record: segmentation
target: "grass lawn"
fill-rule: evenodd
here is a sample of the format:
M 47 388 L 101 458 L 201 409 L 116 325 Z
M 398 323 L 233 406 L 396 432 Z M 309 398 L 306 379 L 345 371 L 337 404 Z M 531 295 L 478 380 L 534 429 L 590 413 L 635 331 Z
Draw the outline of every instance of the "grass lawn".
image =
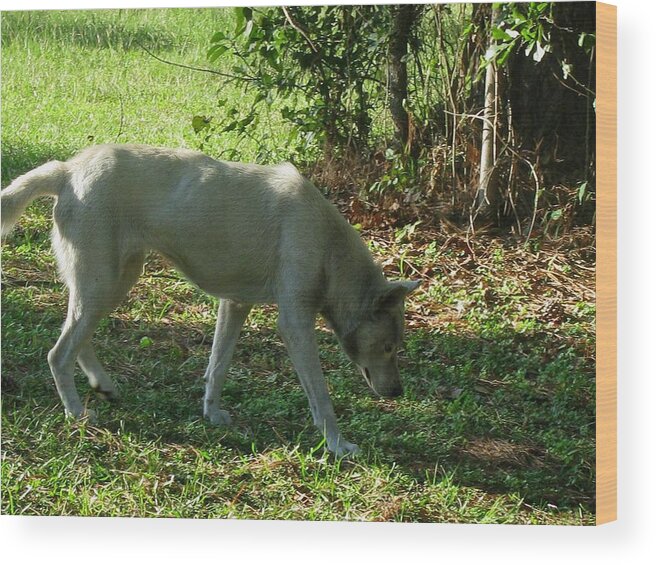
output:
M 360 459 L 337 461 L 325 452 L 310 417 L 306 399 L 275 329 L 275 307 L 256 308 L 246 324 L 223 395 L 235 423 L 231 429 L 213 428 L 202 420 L 203 375 L 210 348 L 217 302 L 186 282 L 154 255 L 149 260 L 143 276 L 126 301 L 102 323 L 94 339 L 98 354 L 121 390 L 122 401 L 110 406 L 96 399 L 79 373 L 78 388 L 100 417 L 97 426 L 69 422 L 64 417 L 46 361 L 64 318 L 67 293 L 57 275 L 50 247 L 50 201 L 33 203 L 2 249 L 2 513 L 13 514 L 192 517 L 566 524 L 594 523 L 594 344 L 594 253 L 579 246 L 536 244 L 527 249 L 507 240 L 480 239 L 469 246 L 460 234 L 429 230 L 364 230 L 364 236 L 390 276 L 422 277 L 422 288 L 409 300 L 407 340 L 401 363 L 406 394 L 396 401 L 375 399 L 324 326 L 318 325 L 322 361 L 344 435 L 364 449 Z M 66 158 L 90 143 L 133 142 L 199 148 L 192 124 L 193 115 L 218 116 L 216 97 L 239 99 L 247 109 L 250 94 L 221 83 L 216 76 L 168 66 L 149 56 L 140 45 L 161 57 L 190 65 L 208 66 L 205 55 L 212 33 L 232 24 L 230 10 L 116 10 L 89 12 L 4 13 L 2 19 L 2 187 L 20 174 L 52 158 Z M 205 150 L 215 157 L 236 147 L 245 160 L 261 159 L 261 147 L 228 136 L 206 143 Z M 273 111 L 267 125 L 274 133 L 282 129 Z

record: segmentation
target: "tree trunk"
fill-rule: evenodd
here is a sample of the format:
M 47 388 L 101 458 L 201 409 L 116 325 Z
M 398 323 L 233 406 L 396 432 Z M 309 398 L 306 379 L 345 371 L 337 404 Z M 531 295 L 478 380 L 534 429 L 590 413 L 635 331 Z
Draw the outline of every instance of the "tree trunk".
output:
M 405 149 L 409 149 L 408 144 L 410 140 L 410 120 L 404 104 L 408 97 L 408 84 L 406 59 L 411 31 L 418 13 L 415 5 L 404 4 L 393 7 L 391 34 L 389 48 L 388 73 L 390 110 L 396 131 L 396 137 Z
M 495 189 L 494 182 L 495 155 L 494 151 L 496 127 L 497 89 L 497 67 L 495 62 L 491 61 L 486 67 L 485 86 L 485 94 L 482 131 L 479 183 L 475 200 L 475 214 L 486 216 L 493 212 L 494 193 Z M 498 7 L 493 7 L 490 22 L 490 48 L 494 47 L 496 42 L 492 38 L 491 30 L 496 25 L 499 15 Z
M 564 2 L 554 4 L 553 17 L 555 26 L 551 31 L 551 52 L 545 54 L 543 59 L 538 65 L 521 50 L 509 57 L 507 65 L 509 80 L 506 94 L 512 111 L 514 132 L 518 149 L 533 152 L 535 163 L 550 183 L 567 182 L 567 178 L 581 178 L 581 172 L 594 171 L 594 154 L 595 122 L 594 118 L 595 60 L 578 44 L 580 33 L 595 34 L 595 4 L 590 2 Z M 562 61 L 569 63 L 571 76 L 567 79 L 563 74 Z

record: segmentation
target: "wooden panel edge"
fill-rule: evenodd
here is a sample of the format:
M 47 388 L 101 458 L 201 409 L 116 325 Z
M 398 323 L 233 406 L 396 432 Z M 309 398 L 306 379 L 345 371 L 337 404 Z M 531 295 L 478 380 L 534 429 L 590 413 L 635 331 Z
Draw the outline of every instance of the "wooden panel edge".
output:
M 596 524 L 603 524 L 617 519 L 617 286 L 617 7 L 596 2 L 597 93 L 596 98 L 597 126 L 596 131 L 596 179 L 597 183 L 596 216 L 597 260 L 596 285 L 597 318 L 596 329 Z

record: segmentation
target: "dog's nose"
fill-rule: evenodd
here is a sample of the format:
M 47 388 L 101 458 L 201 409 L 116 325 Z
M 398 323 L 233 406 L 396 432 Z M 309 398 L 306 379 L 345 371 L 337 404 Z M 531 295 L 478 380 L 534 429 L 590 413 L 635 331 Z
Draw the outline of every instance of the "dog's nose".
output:
M 385 390 L 383 396 L 387 397 L 388 398 L 395 398 L 401 396 L 403 393 L 403 389 L 401 385 L 396 385 L 394 386 L 389 388 Z

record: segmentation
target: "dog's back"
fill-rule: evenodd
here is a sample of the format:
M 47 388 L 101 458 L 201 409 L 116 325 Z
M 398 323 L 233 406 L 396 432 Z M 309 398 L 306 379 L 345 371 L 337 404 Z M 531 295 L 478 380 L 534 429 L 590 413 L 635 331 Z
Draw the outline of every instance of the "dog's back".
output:
M 334 208 L 309 181 L 303 178 L 291 164 L 268 166 L 217 161 L 195 151 L 134 145 L 101 145 L 86 149 L 65 163 L 52 162 L 21 177 L 2 192 L 3 234 L 8 231 L 30 200 L 41 195 L 55 196 L 53 241 L 56 253 L 70 242 L 77 248 L 86 248 L 116 262 L 116 269 L 153 249 L 168 258 L 196 284 L 211 294 L 252 302 L 275 302 L 276 282 L 286 274 L 279 272 L 280 264 L 301 263 L 307 278 L 318 277 L 328 254 L 327 242 L 346 233 L 357 247 L 362 245 L 357 236 Z

